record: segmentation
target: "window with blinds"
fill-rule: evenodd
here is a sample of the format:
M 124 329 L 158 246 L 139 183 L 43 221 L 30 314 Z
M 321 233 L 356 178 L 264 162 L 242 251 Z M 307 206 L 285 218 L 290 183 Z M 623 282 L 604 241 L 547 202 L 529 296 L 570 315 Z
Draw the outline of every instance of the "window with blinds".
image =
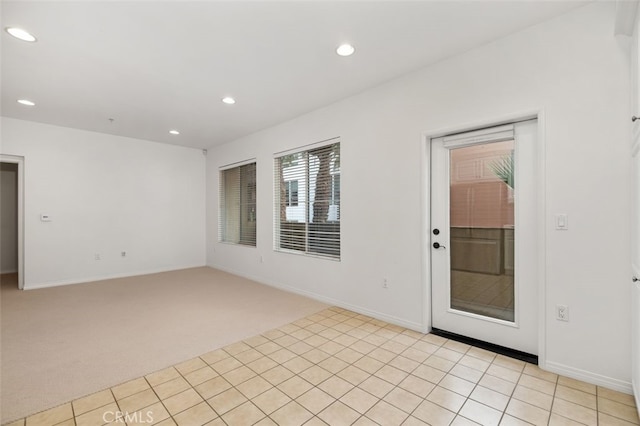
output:
M 275 209 L 274 213 L 275 249 L 281 251 L 292 251 L 340 259 L 340 144 L 337 139 L 332 142 L 309 150 L 276 155 L 275 160 Z
M 249 163 L 220 170 L 219 183 L 220 210 L 219 215 L 219 241 L 252 246 L 256 246 L 256 162 Z

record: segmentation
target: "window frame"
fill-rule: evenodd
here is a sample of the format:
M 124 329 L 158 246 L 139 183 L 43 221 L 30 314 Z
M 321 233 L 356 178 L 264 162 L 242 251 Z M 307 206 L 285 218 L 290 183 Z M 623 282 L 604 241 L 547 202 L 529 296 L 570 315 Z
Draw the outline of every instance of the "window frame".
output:
M 255 158 L 245 161 L 234 163 L 219 167 L 218 216 L 218 242 L 246 247 L 257 247 L 257 162 Z M 238 174 L 236 182 L 227 182 L 234 170 Z M 233 191 L 237 190 L 237 194 L 227 194 L 229 186 Z M 230 202 L 237 202 L 237 210 L 232 206 Z M 237 224 L 237 230 L 228 228 Z M 246 168 L 252 166 L 253 170 Z
M 341 141 L 339 137 L 304 146 L 274 154 L 274 251 L 341 261 L 341 233 L 340 226 L 341 218 L 340 210 L 341 187 L 336 187 L 336 183 L 341 181 L 340 149 Z M 328 187 L 320 201 L 325 207 L 316 207 L 318 182 L 327 182 Z M 291 184 L 294 180 L 298 182 L 298 206 L 291 206 Z M 313 222 L 313 214 L 319 210 L 325 217 L 321 220 Z M 286 168 L 296 168 L 287 177 Z M 296 207 L 296 212 L 292 211 L 291 207 Z M 289 220 L 289 214 L 295 217 Z M 287 165 L 283 166 L 285 160 Z

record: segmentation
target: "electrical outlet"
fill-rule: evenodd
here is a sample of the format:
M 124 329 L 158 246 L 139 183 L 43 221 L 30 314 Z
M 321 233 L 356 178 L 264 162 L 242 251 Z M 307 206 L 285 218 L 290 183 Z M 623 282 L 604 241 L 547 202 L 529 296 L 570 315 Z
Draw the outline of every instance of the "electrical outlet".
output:
M 101 255 L 98 253 L 95 254 L 95 259 L 96 261 L 100 261 L 101 259 Z
M 563 321 L 568 322 L 569 320 L 569 310 L 568 306 L 564 305 L 557 305 L 556 308 L 556 319 L 560 321 Z
M 383 278 L 382 287 L 386 289 L 388 288 L 388 282 L 387 278 Z

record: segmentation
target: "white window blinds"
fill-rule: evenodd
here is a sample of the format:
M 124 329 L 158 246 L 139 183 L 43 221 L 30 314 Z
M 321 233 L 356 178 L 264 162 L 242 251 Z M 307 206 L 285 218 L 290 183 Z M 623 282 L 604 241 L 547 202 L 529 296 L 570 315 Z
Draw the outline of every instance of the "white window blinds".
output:
M 219 183 L 220 208 L 219 215 L 219 241 L 252 246 L 256 246 L 256 162 L 245 164 L 220 170 Z
M 510 140 L 514 139 L 514 124 L 507 124 L 509 125 L 504 125 L 457 134 L 445 136 L 443 140 L 445 148 L 456 148 L 492 142 L 496 142 Z
M 331 143 L 310 149 L 276 156 L 274 171 L 275 197 L 274 210 L 275 249 L 281 251 L 292 251 L 340 259 L 340 142 L 334 138 Z

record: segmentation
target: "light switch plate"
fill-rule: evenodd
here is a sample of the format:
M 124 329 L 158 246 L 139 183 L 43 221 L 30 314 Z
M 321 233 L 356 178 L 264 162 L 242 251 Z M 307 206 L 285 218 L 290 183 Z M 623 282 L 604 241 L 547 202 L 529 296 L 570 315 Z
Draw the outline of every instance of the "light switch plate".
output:
M 566 214 L 557 214 L 555 217 L 556 230 L 568 230 L 568 215 Z

